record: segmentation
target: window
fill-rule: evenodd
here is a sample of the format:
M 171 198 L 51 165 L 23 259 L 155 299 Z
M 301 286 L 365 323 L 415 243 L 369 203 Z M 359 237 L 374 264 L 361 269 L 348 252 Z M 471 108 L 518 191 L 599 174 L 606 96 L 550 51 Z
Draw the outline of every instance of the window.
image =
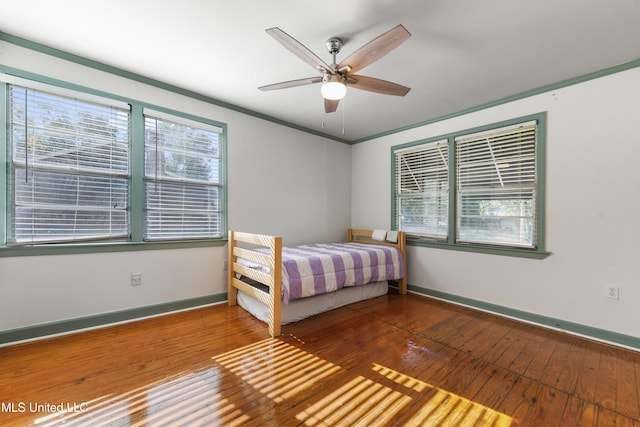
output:
M 393 227 L 408 233 L 416 244 L 480 251 L 521 254 L 525 251 L 544 254 L 544 221 L 543 214 L 544 190 L 542 171 L 544 155 L 544 113 L 429 140 L 393 147 Z
M 395 165 L 397 173 L 397 218 L 399 230 L 418 235 L 442 240 L 447 238 L 448 228 L 448 204 L 449 195 L 448 140 L 442 140 L 404 149 L 397 150 L 395 156 Z
M 144 235 L 146 240 L 197 238 L 219 238 L 222 234 L 220 200 L 221 170 L 221 129 L 201 123 L 188 122 L 177 117 L 165 118 L 159 117 L 160 113 L 148 112 L 145 116 L 145 231 Z
M 212 120 L 115 96 L 59 82 L 46 83 L 0 73 L 0 98 L 5 99 L 0 105 L 0 123 L 6 123 L 6 132 L 0 135 L 0 256 L 194 247 L 223 245 L 226 233 L 225 144 L 226 126 Z
M 456 151 L 457 237 L 458 242 L 495 244 L 531 248 L 536 246 L 535 232 L 536 178 L 536 123 L 532 122 L 511 127 L 470 135 L 466 135 L 455 138 Z
M 25 244 L 97 240 L 128 239 L 129 110 L 122 108 L 70 98 L 19 86 L 11 85 L 9 89 L 9 116 L 10 164 L 7 240 L 9 244 Z

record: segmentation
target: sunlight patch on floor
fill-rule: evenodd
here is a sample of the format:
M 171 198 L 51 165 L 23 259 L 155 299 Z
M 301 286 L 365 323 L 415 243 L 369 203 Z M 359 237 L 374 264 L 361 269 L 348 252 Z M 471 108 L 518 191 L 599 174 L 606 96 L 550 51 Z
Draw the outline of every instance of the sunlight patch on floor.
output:
M 326 377 L 337 373 L 341 368 L 320 358 L 281 341 L 269 339 L 253 345 L 244 347 L 229 353 L 211 358 L 217 363 L 239 376 L 258 391 L 270 398 L 277 403 L 289 398 L 306 389 Z
M 309 426 L 328 426 L 369 425 L 384 424 L 392 420 L 394 415 L 412 399 L 400 393 L 364 377 L 358 376 L 335 390 L 296 416 L 298 420 Z
M 139 426 L 200 423 L 211 425 L 239 426 L 251 421 L 256 414 L 256 405 L 260 405 L 260 415 L 269 417 L 268 412 L 278 413 L 277 403 L 299 399 L 310 403 L 292 414 L 299 423 L 310 426 L 385 425 L 403 419 L 406 425 L 468 425 L 476 423 L 495 426 L 510 426 L 513 420 L 504 414 L 401 372 L 377 363 L 372 364 L 370 374 L 350 375 L 348 370 L 288 343 L 275 339 L 267 339 L 211 358 L 216 365 L 205 370 L 181 373 L 123 393 L 113 393 L 84 403 L 79 412 L 62 411 L 42 416 L 34 422 L 39 426 L 76 425 L 118 425 Z M 265 396 L 273 406 L 266 405 Z
M 225 425 L 240 425 L 247 421 L 247 416 L 243 414 L 219 392 L 219 381 L 220 373 L 216 368 L 198 372 L 189 372 L 173 376 L 124 393 L 107 395 L 84 403 L 81 411 L 72 412 L 66 411 L 56 412 L 36 419 L 34 424 L 39 426 L 108 425 L 122 425 L 133 426 L 158 425 L 171 422 L 186 423 L 193 421 L 207 420 L 213 423 L 224 421 Z
M 400 412 L 415 411 L 411 417 L 406 421 L 405 425 L 444 425 L 452 423 L 456 425 L 490 425 L 498 427 L 512 425 L 512 418 L 492 409 L 455 394 L 430 385 L 425 382 L 374 362 L 372 370 L 384 378 L 379 380 L 359 376 L 346 383 L 297 415 L 297 419 L 308 426 L 346 426 L 359 425 L 363 426 L 384 425 L 393 421 Z M 429 396 L 428 402 L 414 409 L 410 407 L 416 393 L 423 393 Z M 388 385 L 383 385 L 384 380 L 389 380 Z

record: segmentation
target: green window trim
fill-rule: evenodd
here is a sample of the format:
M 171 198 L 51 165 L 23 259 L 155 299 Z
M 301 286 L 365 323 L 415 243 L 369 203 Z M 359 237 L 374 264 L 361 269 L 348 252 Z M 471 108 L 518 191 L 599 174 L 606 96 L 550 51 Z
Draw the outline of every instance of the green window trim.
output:
M 226 123 L 152 104 L 112 94 L 45 76 L 0 65 L 0 125 L 5 131 L 0 133 L 0 210 L 2 214 L 0 224 L 0 257 L 29 256 L 151 250 L 224 246 L 227 240 L 227 199 L 226 166 L 227 152 L 226 143 L 227 127 Z M 128 103 L 131 108 L 131 124 L 130 175 L 129 179 L 130 193 L 130 230 L 128 240 L 115 242 L 90 242 L 39 244 L 19 246 L 7 246 L 7 224 L 5 219 L 8 207 L 8 163 L 10 144 L 8 124 L 9 105 L 8 92 L 8 85 L 12 83 L 12 79 L 17 79 L 23 82 L 28 81 L 86 94 Z M 221 129 L 220 154 L 222 159 L 220 163 L 220 176 L 221 234 L 220 238 L 186 239 L 147 242 L 143 240 L 144 218 L 144 184 L 143 180 L 144 170 L 144 122 L 143 109 L 150 109 L 216 127 Z
M 471 244 L 453 243 L 432 241 L 424 239 L 407 236 L 407 244 L 412 246 L 432 248 L 467 252 L 506 256 L 535 259 L 543 259 L 551 255 L 551 252 L 538 249 L 526 249 L 502 246 L 483 245 Z
M 7 165 L 8 145 L 8 117 L 7 113 L 9 106 L 9 100 L 7 95 L 8 89 L 6 84 L 0 84 L 0 129 L 4 129 L 4 131 L 0 133 L 0 211 L 4 218 L 8 205 L 7 201 L 6 182 L 8 175 Z M 0 223 L 0 245 L 4 245 L 7 239 L 6 226 L 6 220 L 2 220 Z
M 30 256 L 59 255 L 84 254 L 97 253 L 122 252 L 175 249 L 190 248 L 221 247 L 227 244 L 227 237 L 220 239 L 211 239 L 156 242 L 123 242 L 111 243 L 69 244 L 43 245 L 31 246 L 7 247 L 0 248 L 0 258 L 7 257 Z
M 396 153 L 429 144 L 444 140 L 448 141 L 449 189 L 447 235 L 445 239 L 437 239 L 408 233 L 407 240 L 408 245 L 416 246 L 487 254 L 539 259 L 543 259 L 551 254 L 546 249 L 545 204 L 545 171 L 547 114 L 542 112 L 447 134 L 394 146 L 391 147 L 391 229 L 399 229 L 397 197 L 397 180 Z M 537 180 L 535 195 L 536 199 L 535 212 L 536 220 L 534 238 L 535 246 L 531 248 L 518 247 L 499 244 L 465 243 L 456 241 L 457 231 L 457 210 L 456 153 L 455 140 L 461 136 L 490 131 L 494 129 L 521 124 L 535 120 L 537 124 L 536 133 L 536 151 L 535 156 Z

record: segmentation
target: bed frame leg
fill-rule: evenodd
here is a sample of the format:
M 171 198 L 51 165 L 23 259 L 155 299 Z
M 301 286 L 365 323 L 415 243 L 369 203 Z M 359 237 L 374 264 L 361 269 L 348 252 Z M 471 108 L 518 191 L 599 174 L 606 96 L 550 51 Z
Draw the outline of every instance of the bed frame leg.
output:
M 406 255 L 407 257 L 406 244 L 406 235 L 404 231 L 399 231 L 398 235 L 400 249 L 403 255 L 403 259 L 404 277 L 400 280 L 399 285 L 399 293 L 404 296 L 407 292 L 407 262 Z
M 233 306 L 237 304 L 237 294 L 238 290 L 233 286 L 233 264 L 236 260 L 234 253 L 234 249 L 238 243 L 235 239 L 233 231 L 229 231 L 228 244 L 228 248 L 227 267 L 228 273 L 227 277 L 228 281 L 228 305 Z
M 406 277 L 399 281 L 399 292 L 401 295 L 405 295 L 407 292 L 407 282 Z
M 273 286 L 270 289 L 269 322 L 269 332 L 272 337 L 276 337 L 281 335 L 281 314 L 282 294 L 281 290 L 282 276 L 282 237 L 275 237 L 273 240 L 273 247 L 271 248 L 273 265 L 270 266 Z

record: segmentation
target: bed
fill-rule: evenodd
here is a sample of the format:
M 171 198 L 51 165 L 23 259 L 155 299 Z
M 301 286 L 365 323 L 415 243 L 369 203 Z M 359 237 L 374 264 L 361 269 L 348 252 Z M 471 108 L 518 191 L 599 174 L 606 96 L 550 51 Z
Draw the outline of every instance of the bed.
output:
M 317 244 L 283 247 L 281 237 L 234 231 L 229 231 L 228 254 L 228 305 L 239 305 L 259 319 L 268 324 L 270 336 L 280 336 L 282 325 L 348 304 L 386 294 L 389 280 L 397 282 L 400 295 L 406 293 L 406 244 L 404 233 L 395 231 L 350 229 L 346 243 Z

